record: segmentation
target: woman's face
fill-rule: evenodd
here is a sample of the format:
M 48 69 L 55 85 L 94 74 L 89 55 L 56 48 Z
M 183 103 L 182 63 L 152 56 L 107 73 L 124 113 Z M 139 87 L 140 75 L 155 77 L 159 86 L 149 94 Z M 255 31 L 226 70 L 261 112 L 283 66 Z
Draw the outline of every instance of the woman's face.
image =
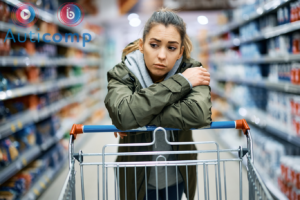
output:
M 144 58 L 146 66 L 148 70 L 153 81 L 155 82 L 165 76 L 173 67 L 176 61 L 182 56 L 184 48 L 183 45 L 181 48 L 181 40 L 180 35 L 177 29 L 172 25 L 170 25 L 167 27 L 161 24 L 159 24 L 152 27 L 150 31 L 146 36 L 145 41 L 140 38 L 139 45 L 139 50 L 144 54 Z

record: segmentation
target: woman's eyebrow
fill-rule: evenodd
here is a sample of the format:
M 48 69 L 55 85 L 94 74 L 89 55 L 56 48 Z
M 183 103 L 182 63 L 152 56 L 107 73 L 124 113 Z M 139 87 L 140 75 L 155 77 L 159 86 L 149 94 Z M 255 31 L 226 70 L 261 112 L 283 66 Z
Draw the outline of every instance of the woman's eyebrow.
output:
M 167 43 L 175 43 L 180 44 L 176 41 L 170 41 Z
M 150 40 L 154 40 L 158 42 L 160 42 L 162 41 L 155 38 L 150 38 Z M 175 41 L 170 41 L 167 43 L 175 43 L 179 44 L 179 42 Z

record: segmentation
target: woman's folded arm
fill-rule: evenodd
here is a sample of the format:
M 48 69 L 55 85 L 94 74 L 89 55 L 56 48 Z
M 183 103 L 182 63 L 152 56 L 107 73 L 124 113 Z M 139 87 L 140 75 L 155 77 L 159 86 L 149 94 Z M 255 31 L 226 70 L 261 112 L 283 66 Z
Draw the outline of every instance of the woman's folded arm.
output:
M 154 84 L 147 88 L 142 89 L 138 92 L 132 93 L 132 91 L 126 84 L 122 83 L 122 80 L 118 80 L 115 76 L 109 76 L 108 85 L 108 93 L 105 99 L 105 105 L 108 111 L 113 124 L 120 130 L 127 130 L 136 128 L 144 126 L 150 123 L 153 118 L 154 118 L 162 112 L 164 112 L 164 108 L 171 105 L 176 102 L 183 98 L 191 91 L 190 86 L 187 80 L 183 77 L 177 74 L 167 80 L 157 84 Z
M 159 126 L 163 127 L 176 128 L 184 130 L 194 128 L 200 128 L 209 125 L 211 122 L 211 107 L 210 86 L 195 86 L 187 96 L 175 103 L 166 107 L 156 116 L 153 119 L 148 125 L 152 125 Z

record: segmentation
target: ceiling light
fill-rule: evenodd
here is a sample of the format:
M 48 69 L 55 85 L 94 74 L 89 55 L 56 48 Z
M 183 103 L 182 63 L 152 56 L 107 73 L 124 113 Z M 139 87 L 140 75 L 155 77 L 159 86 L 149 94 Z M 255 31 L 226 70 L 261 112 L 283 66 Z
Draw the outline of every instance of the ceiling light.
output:
M 139 18 L 139 15 L 135 13 L 132 13 L 128 15 L 128 20 L 131 21 L 132 19 Z
M 208 20 L 206 16 L 199 16 L 197 19 L 200 24 L 204 25 L 208 23 Z
M 141 20 L 137 18 L 133 18 L 135 19 L 131 19 L 129 23 L 132 27 L 137 27 L 141 24 Z

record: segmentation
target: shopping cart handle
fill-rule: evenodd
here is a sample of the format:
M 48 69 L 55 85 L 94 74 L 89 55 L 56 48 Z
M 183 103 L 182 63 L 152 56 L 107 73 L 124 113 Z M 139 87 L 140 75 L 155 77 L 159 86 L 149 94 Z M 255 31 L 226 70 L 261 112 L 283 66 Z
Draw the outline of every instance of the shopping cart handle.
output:
M 158 127 L 154 126 L 146 126 L 135 129 L 127 130 L 125 131 L 117 129 L 114 125 L 88 125 L 74 124 L 70 132 L 70 135 L 73 135 L 74 139 L 76 139 L 77 134 L 87 133 L 104 132 L 134 132 L 149 131 L 153 131 Z M 210 126 L 202 128 L 200 129 L 222 129 L 233 128 L 240 129 L 244 131 L 244 134 L 246 134 L 246 130 L 250 130 L 250 129 L 245 119 L 240 119 L 242 120 L 230 121 L 221 121 L 211 122 Z M 181 129 L 171 128 L 164 128 L 167 130 L 179 130 Z M 197 129 L 190 129 L 193 130 L 199 130 Z

